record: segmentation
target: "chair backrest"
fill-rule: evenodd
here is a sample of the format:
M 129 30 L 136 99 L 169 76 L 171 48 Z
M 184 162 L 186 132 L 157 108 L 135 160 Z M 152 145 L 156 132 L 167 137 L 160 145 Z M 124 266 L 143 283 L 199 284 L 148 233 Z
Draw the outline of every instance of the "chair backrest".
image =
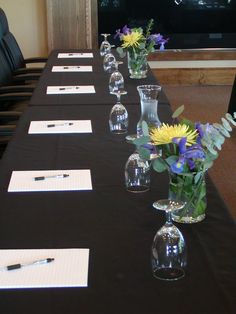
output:
M 234 82 L 232 88 L 231 95 L 228 108 L 228 113 L 232 114 L 232 116 L 235 111 L 236 113 L 236 74 L 235 77 Z
M 8 62 L 1 46 L 0 47 L 0 69 L 1 67 L 0 76 L 0 86 L 8 85 L 11 84 L 12 80 L 12 72 Z
M 6 58 L 7 58 L 10 65 L 12 71 L 13 71 L 20 68 L 24 68 L 25 66 L 24 58 L 20 48 L 14 36 L 10 31 L 9 29 L 8 22 L 5 12 L 0 8 L 0 34 L 1 46 L 3 47 Z
M 1 7 L 0 9 L 0 27 L 2 35 L 4 35 L 8 33 L 9 31 L 9 27 L 7 18 L 5 13 Z

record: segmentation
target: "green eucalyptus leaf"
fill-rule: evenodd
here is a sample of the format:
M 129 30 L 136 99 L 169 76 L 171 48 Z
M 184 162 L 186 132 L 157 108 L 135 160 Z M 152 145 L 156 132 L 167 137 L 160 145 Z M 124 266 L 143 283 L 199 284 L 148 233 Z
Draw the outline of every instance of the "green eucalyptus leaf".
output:
M 150 150 L 146 149 L 142 147 L 141 146 L 138 150 L 139 154 L 141 158 L 146 160 L 150 160 Z
M 212 167 L 213 165 L 213 161 L 211 160 L 206 161 L 206 159 L 204 163 L 206 169 L 208 169 Z
M 150 143 L 150 136 L 143 136 L 139 138 L 138 138 L 133 141 L 133 145 L 134 144 L 138 146 L 140 146 L 148 143 L 149 141 Z
M 123 58 L 127 55 L 126 54 L 125 50 L 121 47 L 117 47 L 116 50 L 119 55 L 119 57 Z
M 161 172 L 165 171 L 167 168 L 167 166 L 165 162 L 160 158 L 155 158 L 157 159 L 153 160 L 152 165 L 153 169 L 158 172 L 160 173 Z
M 184 105 L 182 105 L 176 109 L 172 115 L 172 117 L 173 119 L 179 117 L 177 116 L 181 115 L 184 110 Z
M 232 131 L 232 128 L 229 123 L 225 118 L 220 119 L 222 120 L 223 125 L 225 128 L 226 129 L 230 132 Z
M 217 152 L 213 147 L 209 146 L 207 148 L 210 152 L 211 154 L 215 155 L 219 154 Z
M 236 125 L 236 121 L 234 121 L 233 116 L 231 114 L 227 113 L 226 112 L 225 116 L 227 120 L 231 122 L 231 125 L 232 123 L 235 127 Z
M 142 121 L 142 129 L 144 136 L 149 136 L 149 129 L 148 125 L 146 121 Z
M 178 160 L 178 156 L 172 155 L 174 156 L 168 156 L 170 157 L 166 158 L 166 161 L 170 166 Z
M 139 46 L 139 48 L 142 49 L 140 50 L 145 49 L 145 43 L 140 43 Z
M 218 123 L 214 123 L 213 126 L 217 128 L 221 133 L 222 134 L 226 137 L 230 138 L 230 134 L 223 126 Z

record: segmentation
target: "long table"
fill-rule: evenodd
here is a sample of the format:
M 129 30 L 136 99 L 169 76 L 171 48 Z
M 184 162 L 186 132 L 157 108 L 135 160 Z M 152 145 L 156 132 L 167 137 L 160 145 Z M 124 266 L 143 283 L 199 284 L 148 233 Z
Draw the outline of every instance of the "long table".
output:
M 167 174 L 152 173 L 151 190 L 145 193 L 133 194 L 126 191 L 124 185 L 124 165 L 130 154 L 134 151 L 134 147 L 126 142 L 124 136 L 114 136 L 109 132 L 108 118 L 111 105 L 84 104 L 78 95 L 78 105 L 70 104 L 35 105 L 32 99 L 31 105 L 21 117 L 15 136 L 9 144 L 0 164 L 0 197 L 1 201 L 0 216 L 0 249 L 37 248 L 90 248 L 88 288 L 67 288 L 0 290 L 0 311 L 5 314 L 27 314 L 31 313 L 60 314 L 94 313 L 141 314 L 198 313 L 211 314 L 234 313 L 236 308 L 235 282 L 236 278 L 235 224 L 209 177 L 207 179 L 207 197 L 208 201 L 207 216 L 203 222 L 193 225 L 178 225 L 186 240 L 188 251 L 188 262 L 185 278 L 175 282 L 166 282 L 155 279 L 151 274 L 150 249 L 155 232 L 164 224 L 164 214 L 153 209 L 152 204 L 155 200 L 167 197 L 168 181 Z M 93 187 L 92 191 L 9 193 L 7 190 L 12 170 L 42 170 L 44 169 L 91 169 Z M 28 135 L 30 120 L 53 120 L 56 119 L 92 119 L 93 134 Z M 139 109 L 136 103 L 134 106 L 128 105 L 130 120 L 129 133 L 134 132 L 139 115 Z M 159 104 L 158 110 L 161 121 L 170 122 L 170 106 L 165 102 Z M 46 71 L 41 79 L 48 80 Z
M 103 105 L 107 104 L 109 105 L 114 104 L 115 99 L 114 96 L 109 94 L 108 89 L 108 85 L 110 74 L 103 71 L 102 59 L 99 55 L 99 51 L 92 51 L 95 58 L 87 59 L 66 58 L 64 59 L 58 58 L 59 50 L 56 50 L 51 53 L 42 77 L 39 81 L 30 103 L 32 105 L 42 106 L 53 105 L 57 106 L 65 104 L 68 105 L 77 105 L 80 103 L 85 104 Z M 129 78 L 126 59 L 122 59 L 124 63 L 119 66 L 119 71 L 124 75 L 125 87 L 129 93 L 121 99 L 124 100 L 126 105 L 133 105 L 139 103 L 139 97 L 137 91 L 137 85 L 148 84 L 155 84 L 158 82 L 150 70 L 147 79 L 136 80 Z M 78 95 L 58 95 L 47 95 L 46 92 L 47 86 L 59 86 L 62 85 L 95 85 L 96 94 L 81 94 L 78 99 Z M 53 66 L 73 66 L 78 65 L 92 65 L 93 69 L 93 73 L 87 72 L 76 72 L 72 73 L 66 72 L 59 72 L 55 73 L 51 71 Z M 168 104 L 168 100 L 163 91 L 162 91 L 159 98 L 159 102 Z M 69 50 L 67 52 L 72 52 L 75 50 Z M 114 54 L 117 56 L 114 50 Z

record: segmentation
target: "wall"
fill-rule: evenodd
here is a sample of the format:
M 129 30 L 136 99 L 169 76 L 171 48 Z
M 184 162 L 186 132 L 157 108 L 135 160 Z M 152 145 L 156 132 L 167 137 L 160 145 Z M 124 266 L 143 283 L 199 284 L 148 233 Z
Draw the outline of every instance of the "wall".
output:
M 7 16 L 10 30 L 14 34 L 21 49 L 25 58 L 29 57 L 40 56 L 47 56 L 48 52 L 47 43 L 47 30 L 46 5 L 45 0 L 0 0 L 0 6 L 5 12 Z

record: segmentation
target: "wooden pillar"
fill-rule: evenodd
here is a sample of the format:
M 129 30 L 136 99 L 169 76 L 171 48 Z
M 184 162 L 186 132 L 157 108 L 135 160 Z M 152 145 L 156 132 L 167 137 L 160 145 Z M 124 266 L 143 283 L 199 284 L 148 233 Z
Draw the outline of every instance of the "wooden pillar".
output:
M 82 49 L 87 48 L 97 48 L 98 45 L 97 40 L 98 25 L 97 20 L 97 0 L 47 0 L 47 12 L 48 34 L 48 42 L 49 52 L 53 49 L 59 49 L 78 48 Z

